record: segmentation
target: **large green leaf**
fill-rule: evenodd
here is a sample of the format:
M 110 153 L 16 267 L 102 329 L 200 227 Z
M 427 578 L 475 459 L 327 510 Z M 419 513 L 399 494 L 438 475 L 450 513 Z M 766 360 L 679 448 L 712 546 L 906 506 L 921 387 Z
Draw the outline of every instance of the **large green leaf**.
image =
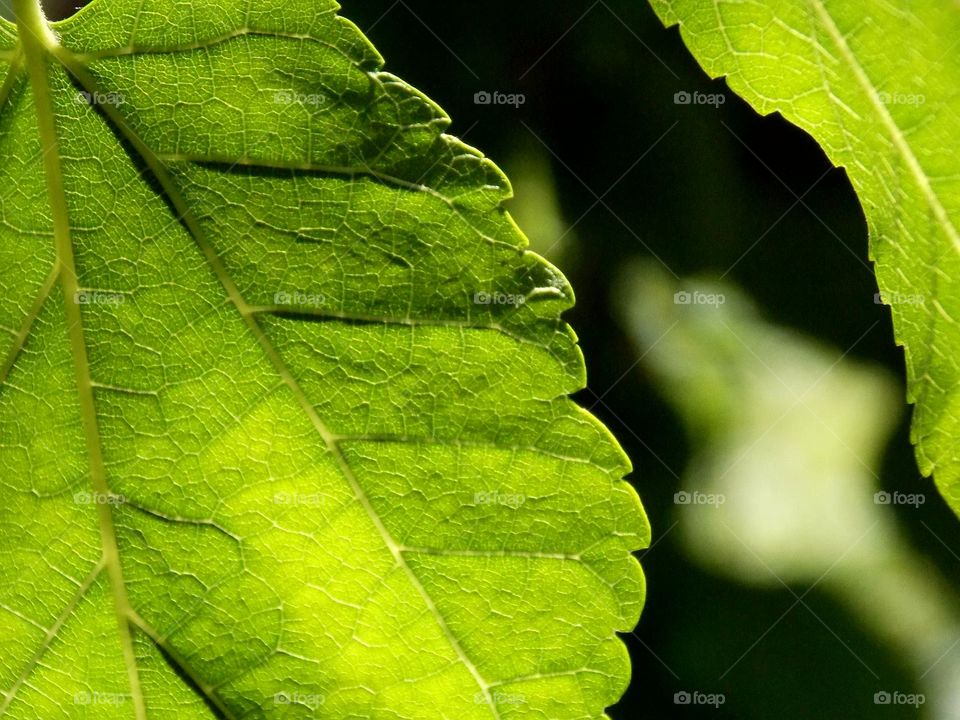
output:
M 598 718 L 623 690 L 630 674 L 625 648 L 614 632 L 633 628 L 643 601 L 643 577 L 631 552 L 648 542 L 648 527 L 634 491 L 622 479 L 630 464 L 604 427 L 567 397 L 585 384 L 583 361 L 571 331 L 558 317 L 574 300 L 560 272 L 524 249 L 526 241 L 502 208 L 510 186 L 494 164 L 443 132 L 450 122 L 433 103 L 381 68 L 379 55 L 330 0 L 98 0 L 68 21 L 48 28 L 33 0 L 17 0 L 18 24 L 0 27 L 0 53 L 7 67 L 0 118 L 0 325 L 3 329 L 0 374 L 0 716 L 7 718 L 482 718 Z
M 726 76 L 728 85 L 762 113 L 779 112 L 817 139 L 833 163 L 845 168 L 865 210 L 880 289 L 892 309 L 896 339 L 906 350 L 909 401 L 916 404 L 912 431 L 922 472 L 934 474 L 938 486 L 956 512 L 960 513 L 960 235 L 956 226 L 960 211 L 960 93 L 960 55 L 956 47 L 960 32 L 960 4 L 939 0 L 760 0 L 650 0 L 666 25 L 679 24 L 685 42 L 711 77 Z

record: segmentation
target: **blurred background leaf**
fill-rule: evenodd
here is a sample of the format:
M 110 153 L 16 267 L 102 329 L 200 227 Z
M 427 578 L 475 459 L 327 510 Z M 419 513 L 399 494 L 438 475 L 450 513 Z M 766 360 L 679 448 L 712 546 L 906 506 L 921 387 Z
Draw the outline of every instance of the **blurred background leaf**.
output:
M 684 278 L 680 282 L 648 260 L 623 273 L 618 296 L 626 327 L 643 350 L 642 359 L 663 394 L 682 418 L 694 450 L 674 499 L 679 538 L 689 557 L 714 574 L 751 586 L 787 589 L 795 598 L 796 610 L 809 613 L 843 644 L 843 639 L 804 602 L 807 595 L 818 587 L 847 608 L 866 630 L 913 666 L 919 685 L 908 689 L 884 687 L 870 660 L 850 651 L 882 688 L 871 700 L 929 706 L 930 717 L 956 718 L 960 713 L 960 658 L 950 653 L 960 632 L 956 593 L 901 534 L 893 509 L 901 505 L 917 510 L 937 493 L 907 493 L 882 490 L 878 470 L 883 450 L 903 408 L 897 384 L 887 371 L 853 360 L 794 331 L 764 322 L 751 302 L 733 284 L 702 278 Z M 734 662 L 723 675 L 733 673 L 738 663 Z

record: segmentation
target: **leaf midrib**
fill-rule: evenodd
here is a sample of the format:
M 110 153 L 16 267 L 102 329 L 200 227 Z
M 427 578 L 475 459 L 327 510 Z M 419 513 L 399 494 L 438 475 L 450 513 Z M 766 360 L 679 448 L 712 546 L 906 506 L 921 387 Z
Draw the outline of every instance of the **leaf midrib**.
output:
M 863 90 L 898 152 L 904 160 L 939 225 L 950 241 L 954 252 L 960 253 L 960 235 L 932 186 L 930 179 L 914 152 L 903 132 L 881 99 L 877 88 L 859 61 L 822 0 L 809 0 L 811 6 Z M 927 453 L 922 441 L 918 438 L 915 443 L 920 457 L 930 464 L 924 472 L 934 472 L 937 468 L 937 460 Z M 922 403 L 926 395 L 931 389 L 931 382 L 925 377 L 918 380 L 919 392 L 915 402 Z M 936 324 L 936 315 L 929 323 L 928 332 L 932 337 Z M 942 316 L 949 318 L 934 296 L 934 305 Z M 952 393 L 960 392 L 959 388 L 955 387 L 948 391 Z M 934 265 L 932 274 L 936 279 L 936 269 Z M 915 431 L 915 423 L 910 435 Z
M 955 251 L 960 252 L 960 235 L 933 188 L 929 178 L 912 149 L 904 134 L 882 101 L 876 87 L 851 49 L 822 0 L 809 0 L 811 6 L 820 19 L 828 34 L 850 68 L 891 138 L 898 151 L 903 157 L 938 221 L 952 243 Z
M 56 252 L 55 272 L 59 275 L 78 391 L 81 418 L 89 459 L 91 480 L 95 493 L 106 497 L 110 493 L 106 479 L 80 307 L 74 300 L 79 288 L 76 275 L 66 198 L 47 69 L 53 35 L 46 23 L 39 0 L 14 0 L 14 8 L 17 18 L 19 43 L 25 57 L 34 99 L 43 164 L 49 198 Z M 146 709 L 137 666 L 131 630 L 126 620 L 130 606 L 123 577 L 111 507 L 99 501 L 96 505 L 100 529 L 102 557 L 101 564 L 107 569 L 114 601 L 118 633 L 137 720 L 146 720 Z

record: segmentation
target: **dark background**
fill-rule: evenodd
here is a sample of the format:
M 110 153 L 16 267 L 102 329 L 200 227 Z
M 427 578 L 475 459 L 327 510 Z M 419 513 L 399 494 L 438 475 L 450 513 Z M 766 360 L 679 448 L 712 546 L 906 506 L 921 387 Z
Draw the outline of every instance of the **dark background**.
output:
M 786 590 L 753 590 L 706 573 L 688 560 L 669 531 L 674 521 L 673 497 L 690 451 L 680 424 L 635 363 L 639 353 L 617 323 L 609 289 L 628 259 L 656 255 L 677 274 L 725 273 L 754 296 L 768 319 L 801 331 L 903 375 L 902 351 L 894 345 L 888 309 L 871 302 L 877 287 L 867 260 L 866 226 L 844 171 L 832 168 L 814 141 L 778 117 L 759 117 L 719 81 L 709 81 L 686 50 L 675 29 L 665 30 L 643 0 L 491 0 L 463 3 L 434 0 L 345 0 L 343 14 L 357 23 L 387 59 L 387 68 L 435 99 L 454 118 L 451 131 L 485 152 L 516 178 L 525 174 L 532 158 L 548 163 L 565 223 L 576 227 L 557 248 L 549 237 L 536 237 L 536 248 L 558 263 L 575 287 L 579 304 L 568 316 L 584 347 L 591 387 L 578 398 L 613 430 L 634 462 L 633 481 L 651 517 L 655 546 L 641 556 L 649 585 L 648 603 L 636 632 L 624 637 L 633 659 L 633 681 L 622 702 L 609 711 L 612 718 L 860 719 L 922 717 L 912 708 L 879 707 L 870 702 L 877 689 L 918 687 L 908 665 L 881 645 L 823 590 L 815 589 L 805 601 L 840 637 L 833 637 L 810 612 L 790 611 L 727 676 L 722 673 L 792 605 L 795 598 Z M 960 525 L 915 467 L 905 419 L 887 451 L 882 477 L 891 479 L 888 489 L 928 493 L 925 507 L 901 511 L 904 530 L 914 546 L 949 578 L 957 577 Z M 723 708 L 676 706 L 674 692 L 695 689 L 726 694 Z M 679 90 L 726 94 L 722 107 L 675 105 L 672 98 Z M 525 94 L 521 108 L 474 104 L 477 91 Z M 879 684 L 852 654 L 866 658 L 882 679 Z

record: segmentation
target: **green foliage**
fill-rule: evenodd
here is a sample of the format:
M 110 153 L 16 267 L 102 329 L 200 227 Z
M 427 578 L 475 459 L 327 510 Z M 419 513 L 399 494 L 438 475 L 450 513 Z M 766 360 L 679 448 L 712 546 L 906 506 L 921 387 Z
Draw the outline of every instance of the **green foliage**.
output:
M 680 279 L 680 286 L 695 291 L 706 304 L 675 304 L 676 279 L 654 264 L 641 264 L 625 273 L 621 293 L 625 328 L 644 350 L 643 362 L 682 420 L 691 442 L 691 458 L 681 484 L 687 500 L 677 503 L 686 549 L 716 571 L 752 584 L 816 584 L 840 556 L 848 560 L 830 580 L 853 582 L 876 571 L 878 560 L 907 545 L 898 534 L 889 506 L 875 503 L 881 458 L 902 407 L 893 378 L 871 365 L 863 365 L 796 332 L 767 322 L 740 288 L 728 282 L 694 277 Z
M 883 298 L 892 308 L 897 341 L 905 347 L 909 401 L 916 404 L 912 432 L 922 472 L 933 473 L 939 487 L 955 511 L 960 512 L 960 360 L 960 235 L 955 224 L 960 210 L 956 142 L 960 101 L 955 90 L 960 74 L 960 57 L 954 47 L 960 32 L 960 11 L 955 3 L 926 0 L 895 4 L 881 0 L 768 0 L 747 3 L 730 0 L 650 0 L 665 24 L 679 24 L 685 42 L 711 77 L 726 76 L 729 86 L 762 113 L 779 112 L 819 141 L 832 162 L 845 168 L 863 204 L 870 231 L 871 249 Z
M 502 208 L 510 187 L 496 166 L 443 131 L 450 121 L 431 101 L 382 69 L 378 54 L 330 0 L 99 0 L 66 22 L 47 28 L 33 0 L 17 1 L 18 23 L 0 28 L 0 55 L 7 66 L 0 115 L 0 343 L 0 685 L 4 718 L 509 718 L 600 718 L 628 683 L 629 659 L 614 632 L 633 628 L 643 603 L 643 577 L 631 552 L 647 544 L 649 529 L 636 495 L 622 479 L 629 462 L 604 427 L 567 397 L 585 384 L 583 358 L 560 314 L 574 303 L 561 273 L 525 249 L 525 239 Z

